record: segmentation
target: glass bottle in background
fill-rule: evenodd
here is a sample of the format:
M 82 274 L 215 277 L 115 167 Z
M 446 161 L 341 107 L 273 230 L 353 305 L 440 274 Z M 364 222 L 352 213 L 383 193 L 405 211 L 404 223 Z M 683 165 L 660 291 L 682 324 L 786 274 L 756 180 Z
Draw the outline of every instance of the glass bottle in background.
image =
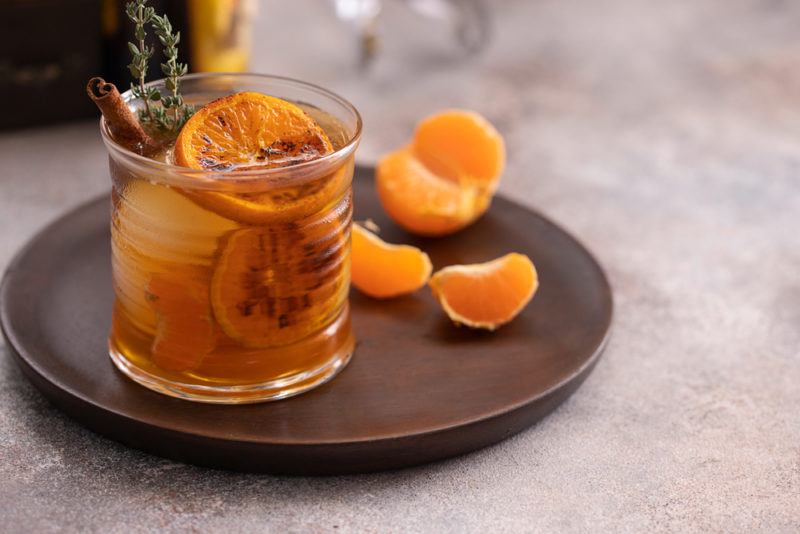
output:
M 476 53 L 485 47 L 489 39 L 489 28 L 490 11 L 484 0 L 332 0 L 337 18 L 350 25 L 357 36 L 359 52 L 359 63 L 362 68 L 368 68 L 380 51 L 383 32 L 379 23 L 384 7 L 403 8 L 419 16 L 447 27 L 452 34 L 457 48 L 468 55 Z M 383 24 L 391 24 L 391 20 L 387 20 Z
M 190 31 L 189 39 L 191 56 L 190 63 L 196 72 L 240 72 L 248 70 L 250 59 L 251 40 L 253 20 L 257 5 L 256 0 L 194 0 L 187 3 L 187 15 Z
M 243 72 L 249 68 L 253 20 L 257 7 L 257 0 L 151 0 L 147 3 L 158 12 L 166 14 L 175 28 L 181 28 L 181 40 L 184 45 L 179 47 L 179 61 L 190 65 L 193 72 Z M 130 54 L 127 43 L 133 40 L 132 27 L 127 21 L 125 10 L 126 0 L 103 0 L 101 5 L 103 46 L 103 77 L 121 87 L 128 87 L 130 77 L 127 66 L 130 61 Z M 149 63 L 149 72 L 160 72 L 161 53 L 159 44 L 154 38 L 149 41 L 156 49 Z

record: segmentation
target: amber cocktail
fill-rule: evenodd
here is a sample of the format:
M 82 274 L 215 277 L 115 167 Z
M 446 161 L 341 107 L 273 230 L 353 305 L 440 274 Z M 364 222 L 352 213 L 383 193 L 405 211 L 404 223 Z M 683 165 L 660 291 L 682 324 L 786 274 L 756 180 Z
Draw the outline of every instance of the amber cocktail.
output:
M 173 146 L 152 158 L 142 157 L 114 142 L 103 123 L 101 129 L 109 153 L 113 190 L 112 225 L 112 260 L 115 301 L 109 346 L 112 360 L 123 373 L 149 388 L 186 399 L 222 403 L 238 403 L 281 398 L 305 391 L 331 378 L 350 360 L 354 346 L 348 306 L 350 237 L 354 154 L 361 132 L 361 119 L 350 103 L 318 87 L 289 79 L 251 75 L 192 75 L 181 80 L 185 100 L 198 105 L 245 90 L 281 98 L 302 108 L 323 129 L 332 148 L 327 154 L 311 159 L 303 152 L 281 159 L 281 146 L 262 147 L 252 155 L 255 165 L 232 169 L 230 163 L 210 161 L 208 169 L 196 170 L 176 165 Z M 126 92 L 125 98 L 133 108 L 140 104 Z M 220 113 L 217 118 L 221 125 L 232 118 Z M 257 165 L 267 159 L 273 166 Z

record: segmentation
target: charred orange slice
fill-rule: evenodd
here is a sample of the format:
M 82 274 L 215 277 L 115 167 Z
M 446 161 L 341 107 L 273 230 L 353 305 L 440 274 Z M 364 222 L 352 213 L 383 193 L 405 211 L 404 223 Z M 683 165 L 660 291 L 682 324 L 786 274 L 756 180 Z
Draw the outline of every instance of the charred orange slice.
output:
M 184 190 L 183 194 L 199 205 L 230 220 L 250 225 L 261 225 L 295 220 L 322 210 L 335 199 L 340 197 L 347 189 L 352 171 L 352 161 L 333 172 L 318 179 L 301 184 L 273 188 L 267 193 L 243 193 L 237 194 L 212 191 Z
M 432 268 L 428 255 L 415 246 L 388 244 L 373 233 L 355 223 L 352 228 L 351 273 L 351 280 L 354 286 L 364 293 L 376 298 L 388 298 L 415 292 L 428 281 Z
M 435 236 L 450 234 L 472 223 L 487 210 L 500 179 L 505 163 L 505 146 L 502 138 L 495 128 L 479 114 L 464 110 L 447 110 L 427 118 L 418 124 L 410 144 L 387 155 L 377 164 L 376 185 L 382 205 L 393 220 L 409 231 L 420 235 Z
M 242 92 L 212 101 L 196 112 L 183 127 L 176 141 L 174 154 L 175 164 L 193 169 L 224 172 L 248 171 L 290 166 L 319 158 L 332 152 L 333 147 L 323 129 L 301 108 L 285 100 L 254 92 Z M 269 192 L 241 194 L 186 189 L 185 194 L 199 204 L 229 219 L 255 225 L 294 218 L 321 208 L 344 184 L 347 174 L 343 168 L 331 175 L 299 185 L 271 188 Z
M 530 302 L 538 287 L 538 279 L 535 267 L 527 256 L 516 253 L 511 253 L 487 263 L 449 266 L 435 273 L 429 283 L 434 295 L 440 303 L 446 313 L 455 323 L 477 328 L 493 330 L 510 321 Z
M 313 333 L 326 324 L 340 311 L 346 299 L 348 262 L 345 252 L 347 238 L 338 222 L 322 221 L 314 228 L 304 227 L 302 231 L 290 225 L 275 225 L 244 228 L 229 235 L 226 239 L 213 274 L 211 284 L 211 302 L 217 322 L 229 337 L 246 347 L 261 348 L 293 343 Z
M 164 369 L 181 372 L 195 369 L 215 347 L 217 336 L 211 312 L 208 290 L 208 281 L 196 271 L 184 269 L 169 273 L 154 273 L 146 289 L 146 297 L 155 311 L 157 319 L 155 336 L 152 347 L 152 362 Z
M 325 133 L 310 116 L 297 106 L 285 100 L 254 92 L 241 92 L 214 100 L 201 108 L 185 124 L 176 140 L 174 156 L 177 164 L 189 168 L 216 171 L 269 168 L 297 163 L 317 158 L 332 151 L 332 146 Z

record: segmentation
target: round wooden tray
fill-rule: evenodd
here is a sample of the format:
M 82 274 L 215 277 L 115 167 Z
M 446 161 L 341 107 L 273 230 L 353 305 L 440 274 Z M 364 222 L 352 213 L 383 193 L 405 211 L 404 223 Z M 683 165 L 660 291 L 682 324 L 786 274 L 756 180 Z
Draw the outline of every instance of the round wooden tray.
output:
M 130 381 L 115 369 L 106 352 L 113 296 L 109 260 L 109 198 L 99 198 L 58 219 L 35 237 L 11 263 L 0 289 L 0 323 L 13 355 L 28 378 L 59 408 L 90 429 L 135 448 L 185 462 L 220 468 L 290 474 L 330 474 L 363 472 L 404 467 L 462 454 L 507 438 L 541 419 L 574 392 L 593 368 L 607 340 L 612 314 L 612 295 L 605 275 L 590 254 L 573 238 L 541 216 L 504 198 L 496 198 L 490 211 L 477 223 L 454 236 L 426 240 L 405 234 L 385 218 L 373 191 L 372 168 L 359 168 L 355 181 L 355 219 L 373 218 L 381 227 L 385 240 L 415 244 L 428 252 L 436 269 L 452 264 L 484 261 L 514 250 L 529 254 L 538 268 L 541 286 L 532 303 L 513 322 L 492 333 L 459 328 L 449 322 L 426 288 L 411 296 L 388 301 L 374 301 L 353 291 L 351 297 L 354 327 L 358 341 L 353 361 L 336 379 L 308 393 L 278 402 L 233 406 L 194 403 L 158 394 Z

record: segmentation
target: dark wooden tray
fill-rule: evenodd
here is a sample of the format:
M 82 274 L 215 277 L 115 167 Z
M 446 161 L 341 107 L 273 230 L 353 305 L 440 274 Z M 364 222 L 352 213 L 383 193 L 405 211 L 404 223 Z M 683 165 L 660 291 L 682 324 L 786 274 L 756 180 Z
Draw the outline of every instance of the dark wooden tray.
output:
M 352 363 L 334 380 L 308 393 L 284 401 L 235 406 L 194 403 L 161 395 L 136 384 L 117 372 L 108 357 L 106 339 L 110 321 L 112 298 L 109 258 L 109 198 L 97 199 L 60 218 L 37 235 L 11 263 L 0 289 L 0 323 L 12 353 L 29 380 L 59 408 L 90 429 L 138 449 L 182 461 L 219 468 L 293 474 L 331 474 L 361 472 L 404 467 L 462 454 L 507 438 L 541 419 L 574 392 L 593 368 L 607 340 L 612 314 L 612 297 L 606 276 L 590 254 L 574 239 L 540 215 L 501 197 L 495 200 L 490 211 L 475 225 L 453 236 L 437 239 L 413 238 L 388 222 L 373 191 L 371 168 L 358 169 L 355 184 L 356 219 L 373 218 L 381 227 L 385 240 L 417 244 L 429 253 L 436 269 L 454 263 L 484 261 L 513 250 L 531 255 L 537 267 L 542 285 L 533 301 L 516 320 L 493 333 L 457 328 L 448 321 L 426 288 L 413 296 L 376 302 L 353 291 L 351 301 L 358 344 Z

